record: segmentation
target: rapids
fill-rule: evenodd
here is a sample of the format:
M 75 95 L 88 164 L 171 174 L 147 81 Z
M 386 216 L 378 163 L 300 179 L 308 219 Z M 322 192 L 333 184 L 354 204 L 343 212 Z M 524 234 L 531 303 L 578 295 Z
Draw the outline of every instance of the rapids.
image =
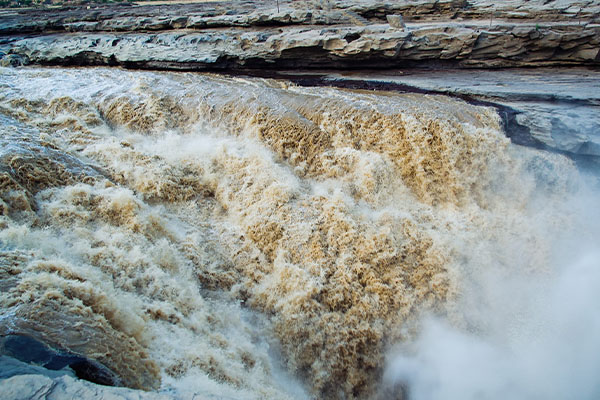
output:
M 526 283 L 553 281 L 557 244 L 581 234 L 582 219 L 574 201 L 588 190 L 581 174 L 566 157 L 510 144 L 495 110 L 443 96 L 296 86 L 286 81 L 189 73 L 132 71 L 102 68 L 2 68 L 0 80 L 0 334 L 22 334 L 102 363 L 118 375 L 124 386 L 185 396 L 195 393 L 220 398 L 391 398 L 415 385 L 415 398 L 436 398 L 420 392 L 419 379 L 411 378 L 396 354 L 404 351 L 416 366 L 420 347 L 446 342 L 420 338 L 433 318 L 461 334 L 484 338 L 506 329 L 509 338 L 530 320 L 531 311 L 509 301 L 513 293 L 500 290 L 506 280 L 521 282 L 523 297 L 544 288 Z

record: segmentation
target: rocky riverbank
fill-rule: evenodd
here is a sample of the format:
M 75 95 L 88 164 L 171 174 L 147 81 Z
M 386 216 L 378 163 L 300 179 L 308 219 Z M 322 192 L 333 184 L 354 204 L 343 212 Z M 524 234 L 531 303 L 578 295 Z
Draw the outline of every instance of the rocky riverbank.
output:
M 497 5 L 489 1 L 444 1 L 423 0 L 387 3 L 352 1 L 324 2 L 295 1 L 282 3 L 278 9 L 274 2 L 265 2 L 258 7 L 247 1 L 177 5 L 101 7 L 45 11 L 33 10 L 5 13 L 0 24 L 0 32 L 4 37 L 4 53 L 13 57 L 3 62 L 62 65 L 119 65 L 138 68 L 196 70 L 265 68 L 276 69 L 303 68 L 382 68 L 415 66 L 502 67 L 565 65 L 600 65 L 599 46 L 600 42 L 599 5 L 598 1 L 587 1 L 560 7 L 561 2 L 527 2 L 525 7 L 509 2 Z

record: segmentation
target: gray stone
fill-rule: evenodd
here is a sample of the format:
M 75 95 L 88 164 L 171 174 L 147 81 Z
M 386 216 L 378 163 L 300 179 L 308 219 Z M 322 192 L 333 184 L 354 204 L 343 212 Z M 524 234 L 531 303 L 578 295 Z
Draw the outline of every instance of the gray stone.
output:
M 53 378 L 43 375 L 29 375 L 20 375 L 5 379 L 0 380 L 0 394 L 3 400 L 36 400 L 46 399 L 79 400 L 81 399 L 92 400 L 169 400 L 173 398 L 167 395 L 153 392 L 145 392 L 137 390 L 104 386 L 97 385 L 86 381 L 78 380 L 70 376 L 66 375 Z
M 392 15 L 387 15 L 386 17 L 388 22 L 390 26 L 391 27 L 395 29 L 403 30 L 407 27 L 406 26 L 403 19 L 401 15 L 394 14 Z
M 75 375 L 73 371 L 67 368 L 59 370 L 50 370 L 45 368 L 20 361 L 14 358 L 3 355 L 0 355 L 0 379 L 5 379 L 19 375 L 30 375 L 30 374 L 46 376 L 50 378 L 55 378 L 60 376 L 67 375 L 74 377 Z
M 203 69 L 247 67 L 254 65 L 262 67 L 269 62 L 275 68 L 289 66 L 312 68 L 316 66 L 335 68 L 369 66 L 392 67 L 411 63 L 424 66 L 434 65 L 442 60 L 456 66 L 485 68 L 494 67 L 573 65 L 600 65 L 597 47 L 591 42 L 600 35 L 600 27 L 592 28 L 567 25 L 556 25 L 551 29 L 535 31 L 540 37 L 523 36 L 523 24 L 498 24 L 492 29 L 483 30 L 475 24 L 430 24 L 410 25 L 410 35 L 400 30 L 390 30 L 387 24 L 362 26 L 342 25 L 324 29 L 294 26 L 251 30 L 236 28 L 154 32 L 150 33 L 132 32 L 110 32 L 58 34 L 24 38 L 11 43 L 11 60 L 28 60 L 33 64 L 122 65 L 150 68 L 158 66 L 177 69 Z M 341 41 L 331 47 L 331 39 L 346 39 L 345 46 Z

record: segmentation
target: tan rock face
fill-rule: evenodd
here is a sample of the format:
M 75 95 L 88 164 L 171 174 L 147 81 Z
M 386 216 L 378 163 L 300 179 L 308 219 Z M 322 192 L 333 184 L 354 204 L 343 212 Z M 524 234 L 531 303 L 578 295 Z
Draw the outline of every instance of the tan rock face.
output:
M 357 67 L 390 67 L 410 65 L 428 65 L 443 62 L 462 67 L 501 67 L 559 65 L 599 65 L 600 26 L 595 13 L 600 9 L 600 2 L 594 1 L 564 4 L 560 2 L 502 2 L 498 4 L 488 1 L 430 1 L 382 3 L 353 0 L 335 3 L 335 7 L 307 2 L 285 3 L 279 12 L 267 2 L 257 9 L 247 2 L 240 1 L 227 8 L 203 4 L 194 7 L 179 5 L 158 9 L 151 7 L 124 7 L 120 9 L 100 9 L 91 14 L 71 10 L 48 15 L 40 11 L 7 16 L 0 25 L 0 33 L 12 34 L 38 32 L 38 36 L 21 39 L 13 36 L 2 51 L 13 57 L 22 56 L 26 62 L 37 64 L 120 65 L 149 68 L 206 69 L 268 67 L 272 68 Z M 3 64 L 15 64 L 7 59 Z
M 219 30 L 205 30 L 201 32 L 175 31 L 156 33 L 98 33 L 60 34 L 16 40 L 11 44 L 10 53 L 20 55 L 33 64 L 122 65 L 142 67 L 168 67 L 176 69 L 251 68 L 271 63 L 276 66 L 312 67 L 383 66 L 393 67 L 408 63 L 425 65 L 443 60 L 457 66 L 472 67 L 502 67 L 568 65 L 598 65 L 600 25 L 583 27 L 561 24 L 538 28 L 533 25 L 513 24 L 496 25 L 492 28 L 462 24 L 408 26 L 407 30 L 390 29 L 389 25 L 351 26 L 316 29 L 301 28 L 269 29 L 250 31 L 233 28 L 224 33 Z

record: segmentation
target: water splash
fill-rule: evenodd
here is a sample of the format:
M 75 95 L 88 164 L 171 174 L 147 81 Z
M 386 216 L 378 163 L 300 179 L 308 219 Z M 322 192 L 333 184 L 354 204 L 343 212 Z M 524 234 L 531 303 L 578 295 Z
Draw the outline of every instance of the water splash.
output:
M 428 325 L 421 327 L 421 315 L 432 313 L 460 332 L 491 331 L 490 322 L 469 311 L 483 272 L 505 276 L 523 272 L 524 281 L 552 275 L 553 239 L 576 224 L 566 201 L 580 190 L 581 180 L 571 162 L 560 156 L 512 146 L 502 133 L 495 110 L 440 96 L 297 87 L 285 82 L 181 73 L 132 72 L 115 69 L 0 69 L 0 112 L 27 128 L 40 146 L 52 147 L 74 163 L 59 163 L 69 172 L 80 164 L 97 175 L 71 173 L 68 179 L 50 180 L 31 191 L 26 180 L 8 167 L 2 170 L 11 186 L 3 186 L 0 240 L 3 252 L 1 276 L 10 288 L 0 298 L 2 314 L 15 313 L 11 328 L 0 320 L 0 330 L 28 334 L 111 366 L 130 387 L 193 391 L 228 397 L 263 398 L 303 398 L 308 391 L 322 398 L 369 398 L 380 390 L 386 358 L 398 343 L 427 340 Z M 21 207 L 11 199 L 22 194 L 33 207 Z M 290 384 L 288 373 L 300 379 L 307 390 Z M 281 372 L 273 352 L 279 353 L 287 373 Z M 34 158 L 37 164 L 52 165 L 54 159 Z

